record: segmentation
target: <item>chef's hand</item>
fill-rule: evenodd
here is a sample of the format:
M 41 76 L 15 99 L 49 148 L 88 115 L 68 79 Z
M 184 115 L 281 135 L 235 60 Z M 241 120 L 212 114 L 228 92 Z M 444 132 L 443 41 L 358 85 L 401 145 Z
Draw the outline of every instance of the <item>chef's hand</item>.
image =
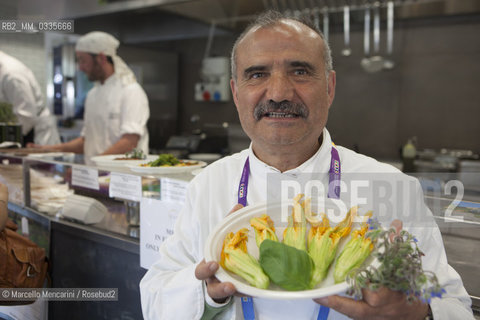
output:
M 197 279 L 201 280 L 206 282 L 208 295 L 217 303 L 224 303 L 228 298 L 236 293 L 236 289 L 232 283 L 228 282 L 221 282 L 214 276 L 219 267 L 218 263 L 214 261 L 205 262 L 203 259 L 198 265 L 195 270 L 195 275 Z M 233 208 L 229 213 L 230 214 L 244 207 L 240 204 L 236 204 Z
M 384 319 L 424 319 L 428 312 L 428 305 L 417 300 L 412 303 L 408 303 L 405 294 L 401 292 L 391 290 L 385 287 L 382 287 L 375 291 L 367 290 L 362 290 L 363 299 L 360 301 L 345 297 L 335 295 L 313 300 L 320 304 L 333 309 L 353 319 L 359 320 L 364 319 L 373 319 L 377 320 Z M 398 235 L 402 227 L 402 222 L 399 220 L 393 220 L 392 225 L 396 230 Z M 389 240 L 393 241 L 393 237 Z
M 48 150 L 52 149 L 52 146 L 48 145 L 43 145 L 37 144 L 30 142 L 29 141 L 26 145 L 27 148 L 32 148 L 37 149 Z

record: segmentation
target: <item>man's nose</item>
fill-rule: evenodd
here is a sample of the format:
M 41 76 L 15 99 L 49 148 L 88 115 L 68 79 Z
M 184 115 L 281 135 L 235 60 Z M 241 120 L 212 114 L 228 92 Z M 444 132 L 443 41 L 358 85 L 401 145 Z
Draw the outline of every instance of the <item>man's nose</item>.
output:
M 294 86 L 291 80 L 286 74 L 280 73 L 272 73 L 270 80 L 268 84 L 267 93 L 267 99 L 272 100 L 276 102 L 287 101 L 292 101 L 294 94 Z

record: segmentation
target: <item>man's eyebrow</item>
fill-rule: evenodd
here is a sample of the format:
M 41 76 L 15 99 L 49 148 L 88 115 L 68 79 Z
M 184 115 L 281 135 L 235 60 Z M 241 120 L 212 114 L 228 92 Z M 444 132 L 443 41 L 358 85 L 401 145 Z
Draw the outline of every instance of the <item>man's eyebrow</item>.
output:
M 314 66 L 311 64 L 305 61 L 292 61 L 288 64 L 292 67 L 302 67 L 310 71 L 314 71 L 316 70 Z
M 254 72 L 263 71 L 264 71 L 268 68 L 266 66 L 258 65 L 254 65 L 249 67 L 244 70 L 243 74 L 245 77 Z

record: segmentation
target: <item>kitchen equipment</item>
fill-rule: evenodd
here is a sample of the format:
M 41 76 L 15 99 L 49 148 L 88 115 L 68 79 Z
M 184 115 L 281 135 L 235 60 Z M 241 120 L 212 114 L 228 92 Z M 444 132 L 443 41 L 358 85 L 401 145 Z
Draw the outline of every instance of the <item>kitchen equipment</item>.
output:
M 126 212 L 126 219 L 130 227 L 131 226 L 139 226 L 140 224 L 140 208 L 139 202 L 135 201 L 125 201 L 124 204 L 125 204 Z
M 393 1 L 389 1 L 387 4 L 387 57 L 389 57 L 384 60 L 384 69 L 393 69 L 395 65 L 394 61 L 392 60 L 393 48 L 393 36 L 394 14 L 394 5 Z
M 230 77 L 230 62 L 229 57 L 207 57 L 202 62 L 201 77 L 203 81 L 195 84 L 195 101 L 221 101 L 225 102 L 230 100 L 230 87 L 229 83 Z
M 202 138 L 201 135 L 190 135 L 180 136 L 174 135 L 169 138 L 164 149 L 156 151 L 159 153 L 169 153 L 173 154 L 176 158 L 183 158 L 189 153 L 198 151 L 198 147 Z
M 351 55 L 350 42 L 350 13 L 349 6 L 347 5 L 343 7 L 343 12 L 344 32 L 344 39 L 345 47 L 341 52 L 343 56 L 349 56 Z
M 251 143 L 250 139 L 246 134 L 242 128 L 240 124 L 230 123 L 228 129 L 228 147 L 229 151 L 231 154 L 239 152 L 249 147 L 250 143 Z
M 468 160 L 461 160 L 459 163 L 459 168 L 458 179 L 463 183 L 465 190 L 480 192 L 480 161 Z
M 402 156 L 403 164 L 402 171 L 405 172 L 413 172 L 415 168 L 414 166 L 414 162 L 416 155 L 416 149 L 411 139 L 409 139 L 402 149 Z
M 364 48 L 364 57 L 361 61 L 361 65 L 364 69 L 369 64 L 370 46 L 370 7 L 366 5 L 365 9 L 364 18 L 364 42 L 363 40 Z
M 206 162 L 208 164 L 209 164 L 223 157 L 221 156 L 223 155 L 216 153 L 192 153 L 188 155 L 189 159 L 194 160 Z
M 318 8 L 314 8 L 316 9 L 313 9 L 312 13 L 313 17 L 313 22 L 315 27 L 319 30 L 320 30 L 320 21 L 319 12 Z
M 373 32 L 374 44 L 374 55 L 367 59 L 362 59 L 362 66 L 364 70 L 370 73 L 374 73 L 380 71 L 384 68 L 384 58 L 379 55 L 380 41 L 380 5 L 377 1 L 374 8 L 374 28 Z
M 2 123 L 0 123 L 0 142 L 8 141 L 13 142 L 17 142 L 21 144 L 23 143 L 23 141 L 22 128 L 20 124 Z
M 440 150 L 440 154 L 446 154 L 454 156 L 458 158 L 458 159 L 473 160 L 477 160 L 480 158 L 478 154 L 473 153 L 473 151 L 471 150 L 451 149 L 446 149 L 444 148 Z
M 72 219 L 86 224 L 93 224 L 101 222 L 108 211 L 106 207 L 102 203 L 95 199 L 88 197 L 78 195 L 74 194 L 67 197 L 65 204 L 62 211 L 62 215 L 66 218 Z
M 329 18 L 328 9 L 326 6 L 323 10 L 323 32 L 325 40 L 328 44 L 329 36 Z

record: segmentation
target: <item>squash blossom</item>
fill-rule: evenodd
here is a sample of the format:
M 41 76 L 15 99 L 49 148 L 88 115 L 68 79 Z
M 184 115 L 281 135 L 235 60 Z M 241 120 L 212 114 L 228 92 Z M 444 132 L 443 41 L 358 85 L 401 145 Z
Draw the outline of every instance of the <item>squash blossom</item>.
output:
M 243 228 L 235 234 L 231 231 L 225 238 L 221 253 L 220 265 L 225 269 L 230 271 L 240 276 L 252 285 L 259 288 L 266 289 L 269 285 L 269 278 L 263 271 L 257 260 L 247 252 L 247 248 L 246 244 L 248 239 L 247 235 L 248 233 L 248 228 Z
M 343 221 L 338 224 L 335 228 L 330 227 L 327 217 L 323 214 L 323 218 L 321 223 L 315 222 L 313 223 L 308 235 L 308 252 L 314 262 L 314 268 L 312 276 L 311 285 L 313 287 L 322 281 L 326 277 L 328 270 L 336 255 L 337 249 L 340 239 L 346 236 L 350 233 L 352 223 L 356 215 L 357 207 L 353 207 L 349 211 Z M 311 221 L 307 216 L 307 220 Z
M 353 231 L 351 238 L 340 254 L 337 260 L 334 271 L 334 281 L 337 283 L 344 281 L 350 271 L 361 266 L 361 265 L 370 254 L 374 247 L 374 245 L 371 239 L 364 236 L 368 230 L 369 224 L 365 222 L 362 225 L 361 229 Z M 371 211 L 365 215 L 371 217 Z
M 261 217 L 253 218 L 250 221 L 251 226 L 254 228 L 256 244 L 259 248 L 263 240 L 267 239 L 278 242 L 278 239 L 275 233 L 274 223 L 268 215 L 264 214 Z
M 292 215 L 289 219 L 289 223 L 283 234 L 283 243 L 290 246 L 294 247 L 300 250 L 306 251 L 306 224 L 304 206 L 298 201 L 305 195 L 299 194 L 293 199 L 294 203 L 293 206 Z

